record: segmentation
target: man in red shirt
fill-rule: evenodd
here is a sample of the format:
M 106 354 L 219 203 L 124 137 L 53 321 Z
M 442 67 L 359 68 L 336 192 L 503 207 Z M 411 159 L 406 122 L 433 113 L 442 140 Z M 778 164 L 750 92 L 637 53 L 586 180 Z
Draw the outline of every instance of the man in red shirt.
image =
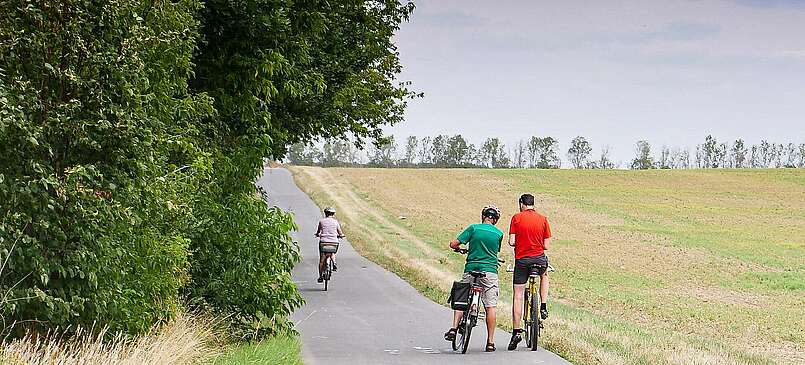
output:
M 515 253 L 515 268 L 513 278 L 513 286 L 514 290 L 513 297 L 512 313 L 513 325 L 512 338 L 507 350 L 514 350 L 522 339 L 522 329 L 521 324 L 525 286 L 528 280 L 531 266 L 536 264 L 543 268 L 547 268 L 548 260 L 544 252 L 548 249 L 551 236 L 551 231 L 546 217 L 536 212 L 534 208 L 534 196 L 530 194 L 523 194 L 519 200 L 520 213 L 515 214 L 512 218 L 509 233 L 509 245 L 514 247 Z M 540 296 L 541 300 L 540 315 L 544 320 L 548 317 L 547 303 L 548 287 L 548 281 L 547 270 L 543 270 L 540 279 Z

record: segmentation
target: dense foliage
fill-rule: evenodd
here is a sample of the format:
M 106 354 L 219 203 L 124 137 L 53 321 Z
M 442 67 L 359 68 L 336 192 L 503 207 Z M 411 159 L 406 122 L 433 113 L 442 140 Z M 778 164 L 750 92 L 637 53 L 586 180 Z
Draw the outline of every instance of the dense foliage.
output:
M 25 331 L 84 324 L 136 333 L 172 315 L 183 300 L 223 313 L 239 325 L 282 329 L 285 316 L 302 303 L 288 272 L 300 257 L 288 233 L 295 228 L 291 215 L 267 207 L 253 182 L 262 172 L 264 159 L 282 157 L 288 143 L 320 137 L 380 138 L 380 127 L 400 121 L 406 99 L 415 95 L 393 79 L 401 68 L 391 37 L 412 10 L 412 5 L 389 1 L 212 1 L 180 0 L 171 2 L 126 0 L 108 3 L 73 1 L 35 3 L 26 1 L 0 0 L 0 266 L 0 313 L 3 331 L 17 336 Z

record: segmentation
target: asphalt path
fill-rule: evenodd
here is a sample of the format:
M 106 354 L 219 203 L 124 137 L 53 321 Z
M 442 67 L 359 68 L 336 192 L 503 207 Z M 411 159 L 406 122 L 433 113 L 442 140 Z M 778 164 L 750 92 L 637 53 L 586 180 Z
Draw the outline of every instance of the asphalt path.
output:
M 322 213 L 312 200 L 296 186 L 289 171 L 282 169 L 267 169 L 258 183 L 268 194 L 270 205 L 275 205 L 294 214 L 299 231 L 294 234 L 301 247 L 302 260 L 293 270 L 293 278 L 307 303 L 293 313 L 292 319 L 301 335 L 304 362 L 308 365 L 327 364 L 487 364 L 494 362 L 513 364 L 570 364 L 561 358 L 541 348 L 537 352 L 528 351 L 522 341 L 517 351 L 506 351 L 510 333 L 497 329 L 495 339 L 498 350 L 492 353 L 484 352 L 486 333 L 485 323 L 475 327 L 467 354 L 454 353 L 442 334 L 451 326 L 451 309 L 427 299 L 401 278 L 360 256 L 345 239 L 337 253 L 338 271 L 333 276 L 328 291 L 323 291 L 323 285 L 316 282 L 318 255 L 317 239 L 313 236 Z

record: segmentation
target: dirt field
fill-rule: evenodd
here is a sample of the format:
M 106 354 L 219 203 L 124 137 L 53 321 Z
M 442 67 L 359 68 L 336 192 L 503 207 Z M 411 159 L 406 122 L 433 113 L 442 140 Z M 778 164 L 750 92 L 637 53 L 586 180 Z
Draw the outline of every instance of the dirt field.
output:
M 446 249 L 447 242 L 469 224 L 477 221 L 481 206 L 492 202 L 505 210 L 499 226 L 505 233 L 519 194 L 532 191 L 537 197 L 538 210 L 549 217 L 556 241 L 549 255 L 558 272 L 552 276 L 551 316 L 546 331 L 546 347 L 575 362 L 585 364 L 805 364 L 805 170 L 682 170 L 667 171 L 368 169 L 292 168 L 298 182 L 318 203 L 335 205 L 353 243 L 362 253 L 399 274 L 435 300 L 443 302 L 450 284 L 461 271 L 463 258 Z M 503 312 L 509 311 L 511 274 L 501 273 Z M 446 317 L 444 325 L 433 329 L 436 337 L 450 324 Z M 505 250 L 502 256 L 512 263 L 511 251 Z M 499 320 L 505 326 L 510 318 L 501 315 Z M 500 347 L 508 339 L 498 339 Z

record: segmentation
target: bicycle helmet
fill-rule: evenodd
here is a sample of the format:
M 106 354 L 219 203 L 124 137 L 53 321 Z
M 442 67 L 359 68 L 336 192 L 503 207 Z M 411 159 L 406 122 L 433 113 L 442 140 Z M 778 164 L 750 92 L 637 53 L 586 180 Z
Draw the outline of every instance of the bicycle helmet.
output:
M 499 208 L 494 205 L 488 205 L 483 208 L 481 213 L 482 217 L 488 217 L 497 220 L 500 218 L 501 212 Z
M 324 209 L 324 213 L 329 214 L 335 214 L 336 212 L 335 208 L 331 207 L 327 207 Z

